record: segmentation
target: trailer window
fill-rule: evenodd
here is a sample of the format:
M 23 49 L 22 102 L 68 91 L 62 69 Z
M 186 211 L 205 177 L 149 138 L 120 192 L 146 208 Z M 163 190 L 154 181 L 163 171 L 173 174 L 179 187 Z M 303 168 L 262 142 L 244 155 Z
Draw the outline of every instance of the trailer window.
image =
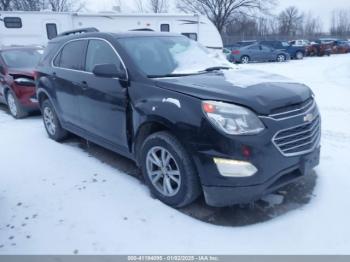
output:
M 160 27 L 160 31 L 163 32 L 170 32 L 170 25 L 168 24 L 161 24 Z
M 5 17 L 4 20 L 4 24 L 6 28 L 22 28 L 22 22 L 20 17 Z
M 187 37 L 192 40 L 197 41 L 198 40 L 197 33 L 183 33 L 181 34 Z
M 56 37 L 57 35 L 57 25 L 54 23 L 48 23 L 46 24 L 47 38 L 50 40 Z

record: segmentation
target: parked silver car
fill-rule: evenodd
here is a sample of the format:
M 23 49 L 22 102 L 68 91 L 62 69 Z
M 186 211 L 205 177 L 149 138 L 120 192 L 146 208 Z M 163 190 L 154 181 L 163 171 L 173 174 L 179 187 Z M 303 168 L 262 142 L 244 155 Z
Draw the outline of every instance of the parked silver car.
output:
M 290 60 L 290 55 L 286 52 L 269 47 L 264 45 L 258 44 L 247 45 L 249 46 L 239 47 L 232 50 L 230 56 L 228 57 L 229 61 L 237 63 L 242 63 L 246 64 L 250 62 L 262 62 L 269 61 L 284 62 Z

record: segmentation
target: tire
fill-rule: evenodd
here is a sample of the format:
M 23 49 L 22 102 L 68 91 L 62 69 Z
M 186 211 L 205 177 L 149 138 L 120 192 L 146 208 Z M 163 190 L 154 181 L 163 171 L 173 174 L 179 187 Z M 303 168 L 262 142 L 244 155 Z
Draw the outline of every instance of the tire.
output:
M 277 55 L 276 61 L 279 62 L 285 62 L 286 60 L 286 56 L 284 54 L 281 54 Z
M 42 104 L 41 109 L 42 112 L 44 125 L 48 135 L 50 138 L 58 142 L 63 140 L 64 139 L 68 136 L 68 132 L 64 129 L 62 127 L 60 123 L 54 108 L 49 100 L 45 100 Z
M 28 113 L 22 106 L 19 102 L 16 96 L 12 90 L 9 90 L 6 95 L 6 99 L 8 107 L 10 113 L 14 118 L 19 119 L 26 117 L 28 114 Z
M 240 62 L 243 64 L 247 64 L 251 61 L 250 60 L 249 56 L 244 55 L 244 57 L 243 55 L 240 59 Z
M 304 56 L 303 52 L 299 51 L 297 51 L 295 55 L 295 57 L 297 60 L 301 60 L 305 57 Z
M 174 136 L 167 132 L 159 132 L 149 136 L 142 144 L 140 152 L 140 161 L 143 174 L 146 182 L 152 194 L 161 201 L 166 204 L 173 207 L 182 207 L 190 204 L 196 200 L 201 193 L 201 189 L 198 176 L 194 166 L 193 161 L 186 150 Z

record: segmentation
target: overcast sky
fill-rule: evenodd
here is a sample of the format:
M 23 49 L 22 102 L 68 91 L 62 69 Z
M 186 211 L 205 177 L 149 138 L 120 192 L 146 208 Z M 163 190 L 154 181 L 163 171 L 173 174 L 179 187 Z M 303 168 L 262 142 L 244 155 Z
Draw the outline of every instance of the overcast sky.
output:
M 331 10 L 336 9 L 350 9 L 350 0 L 279 0 L 279 4 L 276 8 L 274 12 L 277 13 L 284 8 L 289 6 L 294 5 L 301 9 L 302 11 L 306 12 L 310 11 L 321 18 L 323 22 L 326 31 L 329 27 L 331 16 Z M 106 11 L 111 10 L 111 6 L 116 5 L 120 2 L 122 3 L 122 7 L 125 12 L 131 11 L 135 7 L 133 3 L 134 0 L 86 0 L 87 6 L 86 6 L 89 11 Z M 173 0 L 169 0 L 169 2 L 176 2 Z

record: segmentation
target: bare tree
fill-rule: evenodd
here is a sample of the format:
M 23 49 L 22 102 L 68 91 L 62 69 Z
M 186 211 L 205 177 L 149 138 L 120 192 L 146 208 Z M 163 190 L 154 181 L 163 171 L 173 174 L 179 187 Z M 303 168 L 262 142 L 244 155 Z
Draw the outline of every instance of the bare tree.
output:
M 304 15 L 303 29 L 303 33 L 304 35 L 313 36 L 320 35 L 323 31 L 323 25 L 321 19 L 318 17 L 314 17 L 310 11 L 308 14 Z
M 50 10 L 58 12 L 73 11 L 79 11 L 85 7 L 85 2 L 70 0 L 46 0 L 48 1 L 49 9 L 52 9 Z
M 168 0 L 136 0 L 134 1 L 136 5 L 137 11 L 144 13 L 148 12 L 159 13 L 164 13 L 168 12 L 169 7 L 169 3 Z
M 345 36 L 350 34 L 350 11 L 348 10 L 334 10 L 332 13 L 331 26 L 330 30 L 331 34 L 337 35 L 340 36 Z
M 218 29 L 221 34 L 227 25 L 233 21 L 234 17 L 240 14 L 252 14 L 257 11 L 262 12 L 260 11 L 267 12 L 270 6 L 276 2 L 273 0 L 178 0 L 177 6 L 181 11 L 188 12 L 201 13 L 207 15 L 212 21 Z
M 282 11 L 278 17 L 280 34 L 287 36 L 292 36 L 297 34 L 302 28 L 303 19 L 303 15 L 295 6 L 291 6 Z
M 5 11 L 11 10 L 11 4 L 12 0 L 0 0 L 0 10 Z

